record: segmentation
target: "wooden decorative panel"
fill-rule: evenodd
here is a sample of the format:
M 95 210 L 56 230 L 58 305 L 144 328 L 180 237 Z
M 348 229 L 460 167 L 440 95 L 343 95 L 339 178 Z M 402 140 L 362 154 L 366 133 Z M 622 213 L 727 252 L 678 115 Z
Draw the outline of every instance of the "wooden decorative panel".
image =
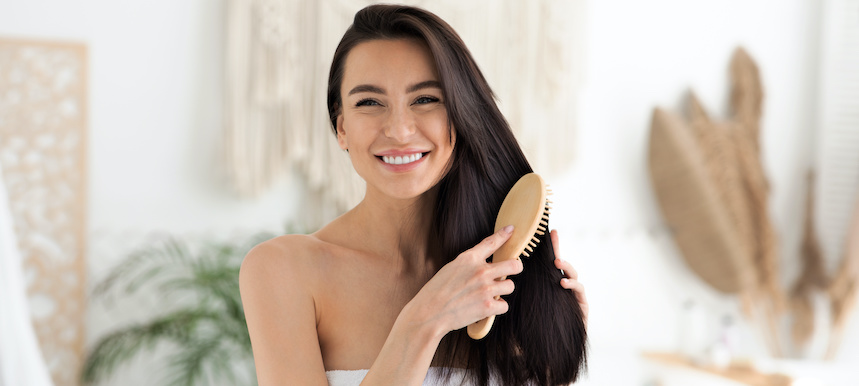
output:
M 87 71 L 86 48 L 81 44 L 43 42 L 0 39 L 0 163 L 8 192 L 19 247 L 22 252 L 30 309 L 43 355 L 56 385 L 78 385 L 78 376 L 83 357 L 85 302 L 86 170 Z

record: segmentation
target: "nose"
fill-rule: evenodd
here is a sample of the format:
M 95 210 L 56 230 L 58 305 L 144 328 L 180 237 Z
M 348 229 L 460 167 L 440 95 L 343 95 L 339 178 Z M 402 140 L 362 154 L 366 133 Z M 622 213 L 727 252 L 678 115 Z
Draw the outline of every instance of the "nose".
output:
M 412 113 L 408 108 L 393 108 L 390 113 L 384 128 L 384 133 L 387 137 L 395 140 L 399 142 L 405 142 L 416 132 L 416 123 L 415 118 Z

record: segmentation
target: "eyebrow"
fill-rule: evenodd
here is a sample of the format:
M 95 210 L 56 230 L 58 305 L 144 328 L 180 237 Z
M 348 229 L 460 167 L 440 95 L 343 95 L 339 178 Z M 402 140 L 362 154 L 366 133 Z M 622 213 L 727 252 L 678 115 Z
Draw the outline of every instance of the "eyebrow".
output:
M 435 80 L 428 80 L 416 84 L 409 87 L 407 90 L 408 93 L 414 92 L 422 89 L 429 88 L 436 88 L 441 89 L 441 83 Z
M 380 94 L 387 94 L 383 89 L 373 85 L 363 84 L 364 85 L 359 85 L 355 87 L 349 91 L 348 95 L 352 95 L 358 93 L 364 92 L 368 92 Z
M 358 93 L 364 92 L 368 92 L 380 94 L 386 94 L 385 90 L 377 86 L 367 84 L 363 84 L 355 87 L 349 91 L 348 95 L 352 95 Z M 411 93 L 422 89 L 429 88 L 436 88 L 441 89 L 441 85 L 439 81 L 433 80 L 428 80 L 413 85 L 407 88 L 406 92 Z

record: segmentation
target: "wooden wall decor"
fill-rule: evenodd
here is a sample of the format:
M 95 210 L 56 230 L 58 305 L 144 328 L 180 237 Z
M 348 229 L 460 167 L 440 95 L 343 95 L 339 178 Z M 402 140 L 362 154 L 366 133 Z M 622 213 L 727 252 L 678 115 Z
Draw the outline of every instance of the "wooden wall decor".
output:
M 87 51 L 83 44 L 0 39 L 0 163 L 8 192 L 12 215 L 24 264 L 30 310 L 44 358 L 56 385 L 74 385 L 79 383 L 79 369 L 82 363 L 85 328 L 86 166 L 87 76 Z

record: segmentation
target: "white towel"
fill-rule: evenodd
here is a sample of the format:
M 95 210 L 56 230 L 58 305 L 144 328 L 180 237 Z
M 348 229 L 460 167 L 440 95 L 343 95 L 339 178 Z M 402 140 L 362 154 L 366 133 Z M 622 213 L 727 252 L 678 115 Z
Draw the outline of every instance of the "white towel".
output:
M 334 370 L 325 372 L 330 386 L 355 386 L 359 385 L 366 375 L 369 370 Z M 438 386 L 442 385 L 442 368 L 432 367 L 429 370 L 423 384 L 425 386 Z M 464 382 L 466 371 L 459 369 L 453 369 L 451 379 L 443 385 L 457 385 L 467 386 L 471 384 Z

